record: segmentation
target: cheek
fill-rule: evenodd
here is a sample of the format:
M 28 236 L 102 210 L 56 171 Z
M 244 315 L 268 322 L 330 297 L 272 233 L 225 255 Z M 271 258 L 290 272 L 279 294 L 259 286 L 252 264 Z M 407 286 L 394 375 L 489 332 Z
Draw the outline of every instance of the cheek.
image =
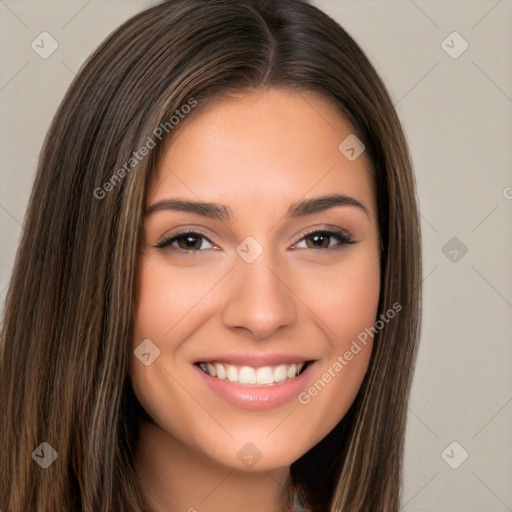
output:
M 360 332 L 374 324 L 377 312 L 380 290 L 380 282 L 379 261 L 371 257 L 366 258 L 362 257 L 358 259 L 354 258 L 353 264 L 346 267 L 336 281 L 337 291 L 333 289 L 325 295 L 324 310 L 333 330 L 336 334 L 336 339 L 334 343 L 342 348 L 348 338 L 355 339 Z M 335 286 L 335 280 L 331 288 Z
M 180 367 L 177 361 L 180 345 L 193 331 L 192 324 L 197 321 L 197 313 L 200 308 L 195 307 L 206 292 L 205 287 L 212 287 L 212 277 L 202 274 L 196 269 L 174 268 L 159 257 L 144 257 L 140 258 L 134 321 L 134 332 L 132 340 L 132 352 L 145 340 L 151 340 L 159 350 L 158 357 L 148 366 L 142 365 L 136 357 L 130 358 L 130 376 L 135 395 L 144 409 L 157 424 L 180 437 L 187 438 L 186 427 L 191 423 L 187 415 L 190 407 L 186 402 L 187 395 L 176 378 L 176 370 Z
M 164 258 L 154 257 L 142 257 L 140 261 L 134 319 L 134 332 L 131 344 L 132 353 L 145 340 L 151 340 L 159 351 L 158 357 L 146 367 L 135 357 L 130 358 L 129 372 L 134 390 L 140 402 L 152 418 L 165 425 L 168 421 L 164 406 L 172 403 L 176 409 L 186 411 L 183 389 L 173 376 L 177 370 L 181 372 L 183 356 L 180 351 L 190 337 L 216 309 L 212 291 L 225 271 L 222 265 L 214 272 L 207 268 L 196 265 L 173 267 Z M 179 430 L 182 425 L 178 421 L 172 430 Z
M 200 302 L 202 306 L 209 301 L 204 300 L 205 295 L 214 288 L 219 278 L 219 272 L 208 272 L 206 268 L 197 266 L 174 268 L 164 261 L 157 258 L 141 260 L 140 271 L 138 282 L 138 299 L 135 311 L 135 330 L 134 343 L 146 338 L 164 340 L 167 350 L 172 349 L 172 340 L 177 339 L 176 332 L 180 333 L 180 340 L 186 335 L 187 326 L 191 324 L 191 320 L 200 308 L 196 307 Z
M 373 339 L 370 328 L 375 325 L 380 291 L 380 266 L 377 250 L 365 252 L 358 251 L 341 266 L 336 273 L 331 272 L 316 280 L 317 286 L 310 288 L 309 300 L 314 304 L 314 309 L 324 325 L 323 330 L 328 340 L 325 352 L 325 358 L 320 361 L 314 381 L 299 395 L 298 400 L 310 426 L 310 442 L 312 446 L 328 434 L 345 415 L 356 397 L 365 376 L 372 351 Z
M 336 353 L 344 352 L 364 329 L 373 326 L 376 318 L 380 292 L 380 264 L 377 249 L 372 245 L 367 248 L 355 250 L 348 252 L 341 262 L 335 266 L 326 266 L 321 270 L 315 269 L 314 274 L 314 279 L 310 278 L 312 271 L 302 270 L 300 280 L 300 294 L 306 304 L 310 305 L 320 320 L 329 342 L 332 356 Z

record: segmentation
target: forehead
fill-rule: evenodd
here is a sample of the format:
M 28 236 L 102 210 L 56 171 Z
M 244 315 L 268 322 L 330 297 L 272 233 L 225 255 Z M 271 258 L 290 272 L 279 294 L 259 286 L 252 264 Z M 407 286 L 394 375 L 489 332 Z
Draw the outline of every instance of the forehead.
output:
M 264 92 L 246 93 L 216 101 L 206 109 L 185 122 L 167 143 L 150 187 L 148 201 L 152 202 L 164 199 L 170 195 L 216 201 L 232 205 L 234 210 L 249 208 L 257 211 L 270 204 L 287 206 L 291 202 L 308 195 L 322 195 L 336 192 L 354 196 L 367 203 L 370 211 L 374 206 L 371 175 L 365 153 L 351 162 L 339 149 L 340 143 L 355 132 L 352 127 L 328 101 L 310 93 L 272 89 Z

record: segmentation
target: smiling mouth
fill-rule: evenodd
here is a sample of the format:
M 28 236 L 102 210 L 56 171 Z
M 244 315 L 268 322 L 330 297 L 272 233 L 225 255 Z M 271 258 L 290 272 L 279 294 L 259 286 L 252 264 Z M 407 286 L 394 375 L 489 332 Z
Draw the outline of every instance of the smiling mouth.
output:
M 248 386 L 257 386 L 274 385 L 295 378 L 305 371 L 306 367 L 313 361 L 306 361 L 298 363 L 282 364 L 273 366 L 253 367 L 246 365 L 235 365 L 217 362 L 210 362 L 206 363 L 202 362 L 197 363 L 203 372 L 212 377 L 222 380 L 226 380 Z

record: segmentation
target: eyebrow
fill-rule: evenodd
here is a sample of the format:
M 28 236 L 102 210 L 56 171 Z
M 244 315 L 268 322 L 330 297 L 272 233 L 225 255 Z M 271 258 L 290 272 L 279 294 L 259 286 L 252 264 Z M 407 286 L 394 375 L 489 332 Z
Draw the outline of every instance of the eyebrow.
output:
M 222 221 L 227 221 L 232 220 L 235 216 L 233 210 L 228 206 L 220 204 L 187 199 L 175 198 L 177 199 L 164 199 L 150 206 L 145 213 L 147 215 L 153 212 L 166 210 L 183 211 Z M 293 218 L 305 216 L 316 213 L 322 212 L 334 207 L 349 206 L 355 207 L 361 210 L 369 217 L 369 213 L 366 207 L 360 202 L 352 197 L 340 194 L 333 194 L 300 201 L 292 204 L 288 209 L 287 216 Z

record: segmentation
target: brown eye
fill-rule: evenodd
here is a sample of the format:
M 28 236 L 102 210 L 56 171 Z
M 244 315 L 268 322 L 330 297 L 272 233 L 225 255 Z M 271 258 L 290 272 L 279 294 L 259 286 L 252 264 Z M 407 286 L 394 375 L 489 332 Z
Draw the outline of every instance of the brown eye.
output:
M 311 248 L 327 248 L 329 245 L 330 239 L 330 235 L 328 235 L 320 233 L 315 233 L 317 234 L 310 235 L 304 239 L 309 240 L 315 245 L 308 247 Z
M 213 246 L 212 242 L 202 234 L 194 232 L 183 232 L 167 238 L 158 243 L 155 247 L 162 249 L 166 248 L 174 250 L 174 249 L 192 253 L 198 251 L 214 247 Z M 205 241 L 210 244 L 212 247 L 203 247 L 203 242 Z
M 328 250 L 340 248 L 346 245 L 356 243 L 351 239 L 350 234 L 340 231 L 316 230 L 305 235 L 300 242 L 305 239 L 307 249 L 324 249 Z M 338 243 L 331 244 L 331 239 L 335 239 Z
M 187 249 L 198 250 L 200 249 L 202 242 L 202 237 L 190 234 L 186 234 L 188 235 L 183 235 L 176 238 L 178 242 L 178 246 L 182 249 L 187 250 Z

